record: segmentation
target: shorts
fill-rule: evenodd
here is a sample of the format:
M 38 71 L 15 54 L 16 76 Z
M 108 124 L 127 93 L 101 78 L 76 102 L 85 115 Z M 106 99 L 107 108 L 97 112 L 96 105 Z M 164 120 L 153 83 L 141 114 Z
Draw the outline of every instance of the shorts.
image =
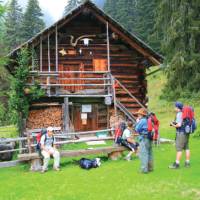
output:
M 189 150 L 189 134 L 185 134 L 181 132 L 177 132 L 176 135 L 176 151 Z
M 130 143 L 125 140 L 125 141 L 122 142 L 122 145 L 130 149 L 131 150 L 137 151 L 138 147 L 139 147 L 139 143 L 136 142 L 135 144 L 131 143 Z

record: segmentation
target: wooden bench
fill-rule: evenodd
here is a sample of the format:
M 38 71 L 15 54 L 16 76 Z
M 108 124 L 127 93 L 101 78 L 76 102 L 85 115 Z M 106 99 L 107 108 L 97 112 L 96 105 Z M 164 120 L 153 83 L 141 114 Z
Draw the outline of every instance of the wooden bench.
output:
M 60 151 L 60 156 L 63 157 L 79 157 L 87 155 L 90 155 L 107 154 L 111 160 L 116 160 L 121 156 L 122 152 L 127 150 L 127 148 L 122 146 L 110 146 L 108 147 L 102 147 L 91 149 L 70 150 L 64 150 Z M 42 161 L 41 158 L 38 153 L 27 153 L 25 154 L 19 154 L 18 157 L 19 161 L 23 162 L 24 161 L 30 161 L 31 165 L 30 171 L 37 171 L 41 170 L 41 165 Z

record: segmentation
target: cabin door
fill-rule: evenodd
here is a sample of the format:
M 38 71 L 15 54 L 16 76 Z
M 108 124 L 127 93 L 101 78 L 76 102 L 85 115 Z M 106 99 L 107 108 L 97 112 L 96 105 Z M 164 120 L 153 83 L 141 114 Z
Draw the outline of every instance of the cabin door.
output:
M 98 121 L 97 114 L 98 110 L 96 105 L 91 105 L 91 110 L 87 110 L 91 112 L 83 112 L 83 105 L 81 104 L 73 104 L 72 107 L 72 120 L 75 132 L 76 131 L 86 131 L 97 130 L 98 128 Z
M 84 67 L 83 63 L 75 63 L 71 64 L 67 64 L 61 65 L 59 67 L 60 74 L 59 72 L 59 83 L 62 84 L 69 84 L 69 86 L 66 86 L 68 85 L 61 87 L 66 91 L 67 91 L 71 93 L 74 93 L 79 91 L 83 89 L 84 87 L 84 86 L 80 84 L 84 84 L 84 80 L 80 79 L 83 78 L 83 73 L 82 75 L 81 71 L 84 71 Z

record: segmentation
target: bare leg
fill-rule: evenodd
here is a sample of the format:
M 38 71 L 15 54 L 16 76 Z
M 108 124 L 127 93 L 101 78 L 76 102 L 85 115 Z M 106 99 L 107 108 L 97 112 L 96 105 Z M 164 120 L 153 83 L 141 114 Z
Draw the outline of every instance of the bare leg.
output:
M 176 154 L 176 163 L 179 164 L 182 156 L 182 151 L 178 151 Z
M 190 159 L 190 150 L 186 150 L 186 161 L 188 161 L 189 163 Z

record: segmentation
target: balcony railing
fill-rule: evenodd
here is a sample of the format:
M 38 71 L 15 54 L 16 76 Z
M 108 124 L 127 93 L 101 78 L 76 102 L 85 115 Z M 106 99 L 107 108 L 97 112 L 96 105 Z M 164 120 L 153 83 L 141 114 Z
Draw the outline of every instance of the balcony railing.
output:
M 46 95 L 49 96 L 74 96 L 85 97 L 89 96 L 93 97 L 106 96 L 111 96 L 111 92 L 112 88 L 111 77 L 108 71 L 59 71 L 55 72 L 41 71 L 43 72 L 37 71 L 31 71 L 30 73 L 30 77 L 28 80 L 27 86 L 31 86 L 32 85 L 36 82 L 46 91 Z

